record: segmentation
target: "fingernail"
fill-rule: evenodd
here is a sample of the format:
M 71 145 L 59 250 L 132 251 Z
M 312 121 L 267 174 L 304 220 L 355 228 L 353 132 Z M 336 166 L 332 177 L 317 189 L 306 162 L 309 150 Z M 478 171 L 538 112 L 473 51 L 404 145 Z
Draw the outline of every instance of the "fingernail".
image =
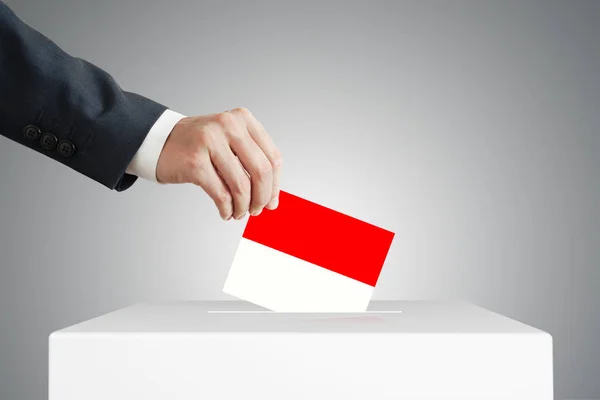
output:
M 231 220 L 232 216 L 231 214 L 230 216 L 225 219 L 225 221 L 227 221 Z
M 260 210 L 257 210 L 251 213 L 252 216 L 257 216 L 261 214 L 262 210 L 258 209 Z
M 237 217 L 235 217 L 236 220 L 240 220 L 244 218 L 246 214 L 246 213 L 243 214 Z
M 277 208 L 279 203 L 278 197 L 274 198 L 271 202 L 271 204 L 272 208 Z

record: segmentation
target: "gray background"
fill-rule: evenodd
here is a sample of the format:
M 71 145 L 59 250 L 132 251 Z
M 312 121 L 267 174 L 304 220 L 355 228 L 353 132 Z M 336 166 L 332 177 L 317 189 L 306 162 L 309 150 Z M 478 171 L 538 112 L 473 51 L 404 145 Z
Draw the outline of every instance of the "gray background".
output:
M 556 398 L 600 398 L 600 140 L 600 1 L 513 1 L 279 2 L 28 0 L 7 1 L 22 18 L 71 53 L 99 65 L 114 75 L 122 87 L 153 98 L 185 114 L 204 114 L 243 106 L 251 109 L 275 139 L 284 156 L 283 189 L 397 232 L 374 298 L 380 299 L 458 298 L 467 300 L 552 333 L 555 340 Z M 43 399 L 47 392 L 47 336 L 52 331 L 145 299 L 229 299 L 220 291 L 246 222 L 223 223 L 207 195 L 192 186 L 165 187 L 141 181 L 125 193 L 112 192 L 40 155 L 0 137 L 0 400 Z

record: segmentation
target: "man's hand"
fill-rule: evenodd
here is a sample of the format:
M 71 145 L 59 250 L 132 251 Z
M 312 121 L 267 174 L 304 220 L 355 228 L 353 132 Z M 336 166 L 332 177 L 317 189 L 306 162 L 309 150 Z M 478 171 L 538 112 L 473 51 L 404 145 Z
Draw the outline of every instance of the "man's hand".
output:
M 239 221 L 249 211 L 251 215 L 259 215 L 263 208 L 274 209 L 278 206 L 280 168 L 282 161 L 280 152 L 259 121 L 247 109 L 239 108 L 234 110 L 210 115 L 184 118 L 176 125 L 165 143 L 157 165 L 156 178 L 161 183 L 190 183 L 200 186 L 213 200 L 219 211 L 221 218 L 228 220 L 232 217 Z

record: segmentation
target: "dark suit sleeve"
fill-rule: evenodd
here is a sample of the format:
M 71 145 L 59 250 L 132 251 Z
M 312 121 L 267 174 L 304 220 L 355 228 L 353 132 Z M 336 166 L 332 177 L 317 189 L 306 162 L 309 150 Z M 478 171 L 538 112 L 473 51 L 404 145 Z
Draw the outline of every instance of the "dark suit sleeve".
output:
M 166 107 L 142 96 L 124 91 L 107 72 L 83 60 L 69 55 L 47 38 L 24 23 L 0 0 L 0 134 L 31 149 L 55 160 L 111 189 L 121 191 L 130 187 L 137 178 L 125 172 L 127 168 L 152 126 L 164 111 Z

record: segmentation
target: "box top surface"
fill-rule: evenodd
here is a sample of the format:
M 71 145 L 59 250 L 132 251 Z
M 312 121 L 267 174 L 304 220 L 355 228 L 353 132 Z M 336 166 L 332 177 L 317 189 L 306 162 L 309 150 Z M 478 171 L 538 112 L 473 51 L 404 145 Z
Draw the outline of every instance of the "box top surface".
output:
M 271 312 L 249 303 L 233 301 L 210 302 L 196 301 L 182 302 L 141 303 L 115 311 L 56 332 L 56 334 L 69 333 L 209 333 L 274 333 L 278 332 L 297 333 L 544 333 L 537 329 L 477 306 L 463 302 L 423 301 L 373 301 L 365 313 L 281 313 Z

